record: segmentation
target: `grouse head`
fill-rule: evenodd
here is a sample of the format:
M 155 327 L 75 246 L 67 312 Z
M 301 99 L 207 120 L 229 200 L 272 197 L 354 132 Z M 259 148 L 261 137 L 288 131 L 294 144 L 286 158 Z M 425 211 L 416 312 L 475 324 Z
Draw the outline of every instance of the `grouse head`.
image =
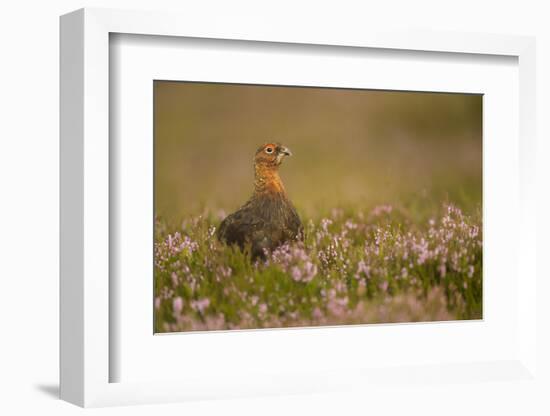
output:
M 260 165 L 267 168 L 275 168 L 279 166 L 282 162 L 286 156 L 292 156 L 291 150 L 279 143 L 268 143 L 258 148 L 255 155 L 254 160 L 255 165 Z

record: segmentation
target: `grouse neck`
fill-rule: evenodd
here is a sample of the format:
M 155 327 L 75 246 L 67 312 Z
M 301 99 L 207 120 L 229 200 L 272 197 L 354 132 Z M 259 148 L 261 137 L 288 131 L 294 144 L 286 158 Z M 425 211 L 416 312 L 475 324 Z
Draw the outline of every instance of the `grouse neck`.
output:
M 255 194 L 281 195 L 282 196 L 286 195 L 285 189 L 276 167 L 269 167 L 255 165 L 255 180 L 254 184 L 255 188 Z

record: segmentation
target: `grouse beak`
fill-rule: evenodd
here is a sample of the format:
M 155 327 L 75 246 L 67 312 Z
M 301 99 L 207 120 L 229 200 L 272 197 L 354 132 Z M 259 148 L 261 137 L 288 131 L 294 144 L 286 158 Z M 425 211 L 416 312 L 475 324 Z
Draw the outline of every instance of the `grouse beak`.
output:
M 290 156 L 292 156 L 292 152 L 286 147 L 282 147 L 279 149 L 279 153 L 283 155 Z

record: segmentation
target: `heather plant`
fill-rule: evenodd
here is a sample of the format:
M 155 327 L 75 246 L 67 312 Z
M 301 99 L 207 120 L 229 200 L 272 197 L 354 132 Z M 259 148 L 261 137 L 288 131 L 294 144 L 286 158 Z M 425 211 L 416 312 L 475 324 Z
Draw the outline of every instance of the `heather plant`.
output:
M 430 215 L 412 215 L 410 210 L 384 205 L 374 207 L 368 211 L 334 209 L 323 216 L 304 221 L 305 237 L 303 241 L 288 243 L 265 255 L 265 259 L 252 261 L 246 253 L 216 241 L 215 230 L 224 214 L 207 213 L 184 221 L 178 226 L 169 225 L 157 217 L 155 229 L 155 332 L 162 332 L 380 323 L 478 319 L 482 317 L 482 229 L 480 212 L 465 215 L 457 206 L 447 204 L 429 211 Z

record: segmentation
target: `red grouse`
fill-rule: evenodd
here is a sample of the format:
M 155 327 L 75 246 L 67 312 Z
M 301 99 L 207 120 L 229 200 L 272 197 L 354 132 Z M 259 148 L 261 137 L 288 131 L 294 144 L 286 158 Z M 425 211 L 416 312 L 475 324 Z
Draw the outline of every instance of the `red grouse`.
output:
M 226 217 L 221 223 L 217 233 L 218 239 L 230 245 L 237 245 L 242 250 L 249 250 L 253 259 L 265 257 L 265 253 L 288 241 L 302 239 L 303 228 L 299 217 L 292 203 L 288 198 L 284 187 L 278 172 L 279 167 L 286 156 L 292 156 L 290 150 L 279 143 L 269 143 L 260 147 L 256 152 L 254 159 L 255 178 L 253 195 L 240 209 Z

